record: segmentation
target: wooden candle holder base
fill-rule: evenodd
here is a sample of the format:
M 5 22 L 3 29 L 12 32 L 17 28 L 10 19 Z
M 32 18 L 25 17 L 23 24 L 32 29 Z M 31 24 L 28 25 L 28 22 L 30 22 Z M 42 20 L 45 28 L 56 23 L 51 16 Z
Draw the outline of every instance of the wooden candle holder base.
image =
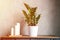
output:
M 11 37 L 22 37 L 22 35 L 12 35 L 14 36 L 10 35 L 8 36 Z

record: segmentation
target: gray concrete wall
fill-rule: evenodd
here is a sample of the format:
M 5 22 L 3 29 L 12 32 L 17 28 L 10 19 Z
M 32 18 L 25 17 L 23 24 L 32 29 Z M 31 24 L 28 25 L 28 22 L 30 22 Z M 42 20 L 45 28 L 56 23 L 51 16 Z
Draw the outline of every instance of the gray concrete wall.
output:
M 60 0 L 54 0 L 55 2 L 55 7 L 54 11 L 51 12 L 54 13 L 53 16 L 54 14 L 52 22 L 53 33 L 55 33 L 55 35 L 60 36 Z

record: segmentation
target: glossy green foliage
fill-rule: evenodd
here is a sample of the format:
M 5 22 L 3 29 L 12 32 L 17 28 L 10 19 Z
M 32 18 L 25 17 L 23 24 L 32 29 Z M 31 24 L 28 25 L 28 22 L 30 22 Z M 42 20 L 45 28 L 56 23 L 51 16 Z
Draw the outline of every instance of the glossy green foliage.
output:
M 37 8 L 38 7 L 35 7 L 33 8 L 28 5 L 29 4 L 24 3 L 24 4 L 27 9 L 29 13 L 25 13 L 27 12 L 24 10 L 22 10 L 23 13 L 25 17 L 25 21 L 27 22 L 29 26 L 36 26 L 36 24 L 37 24 L 39 20 L 41 15 L 39 14 L 37 17 L 35 13 Z

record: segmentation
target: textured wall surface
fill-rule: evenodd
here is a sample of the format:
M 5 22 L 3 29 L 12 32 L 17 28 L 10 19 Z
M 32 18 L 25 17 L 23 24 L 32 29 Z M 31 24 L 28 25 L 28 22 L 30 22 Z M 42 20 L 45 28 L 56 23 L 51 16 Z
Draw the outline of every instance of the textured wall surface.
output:
M 39 23 L 38 22 L 39 30 L 38 30 L 38 35 L 56 35 L 56 36 L 59 36 L 60 35 L 60 32 L 59 29 L 60 29 L 60 0 L 29 0 L 29 1 L 28 0 L 0 0 L 0 36 L 6 35 L 10 33 L 10 28 L 13 27 L 16 24 L 16 22 L 20 22 L 22 27 L 21 28 L 21 30 L 23 30 L 21 31 L 21 34 L 24 34 L 25 35 L 25 34 L 28 34 L 28 27 L 26 26 L 26 27 L 24 27 L 25 25 L 23 27 L 24 21 L 22 16 L 23 16 L 22 11 L 21 11 L 23 9 L 27 11 L 26 8 L 24 7 L 23 3 L 26 3 L 33 7 L 37 6 L 38 8 L 36 12 L 37 14 L 42 14 L 41 19 L 39 20 Z M 35 5 L 33 6 L 33 5 Z M 24 31 L 22 32 L 22 31 Z

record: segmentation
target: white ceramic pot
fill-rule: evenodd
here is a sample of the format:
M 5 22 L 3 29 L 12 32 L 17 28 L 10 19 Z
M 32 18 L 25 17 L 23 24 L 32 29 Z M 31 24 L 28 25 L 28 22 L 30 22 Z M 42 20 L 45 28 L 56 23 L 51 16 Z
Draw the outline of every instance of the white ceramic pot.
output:
M 28 26 L 30 27 L 29 31 L 30 29 L 30 36 L 33 37 L 37 37 L 38 33 L 38 26 Z

